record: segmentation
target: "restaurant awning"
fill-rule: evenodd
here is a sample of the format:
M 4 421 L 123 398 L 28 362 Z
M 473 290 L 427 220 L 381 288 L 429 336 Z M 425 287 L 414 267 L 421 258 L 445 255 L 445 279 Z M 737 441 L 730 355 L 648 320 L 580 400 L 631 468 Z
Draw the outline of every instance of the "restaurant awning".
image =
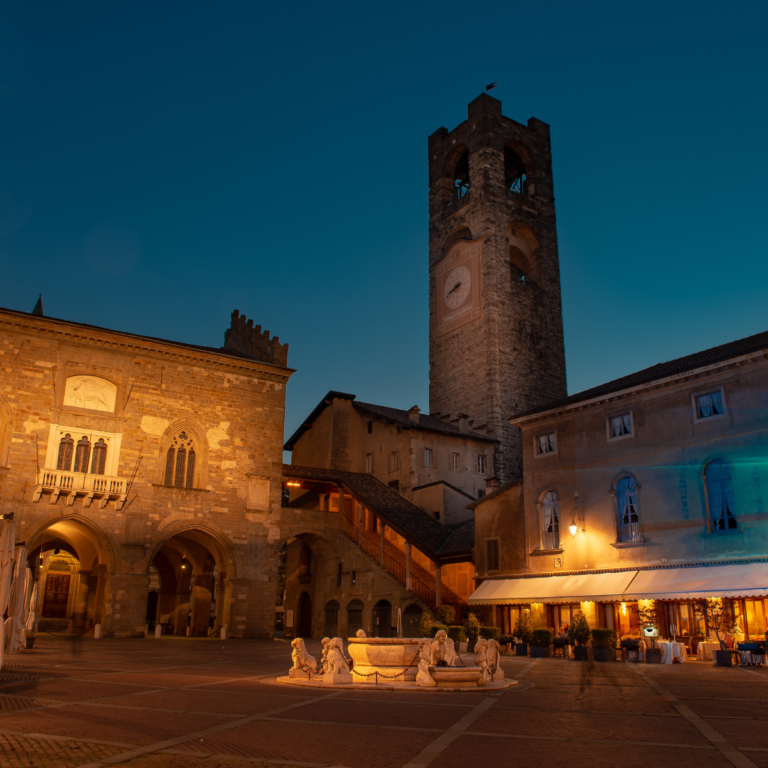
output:
M 632 601 L 649 599 L 676 600 L 696 599 L 716 597 L 743 598 L 755 597 L 759 598 L 768 597 L 768 563 L 747 563 L 741 564 L 672 568 L 657 570 L 639 571 L 624 595 L 624 601 Z
M 469 604 L 484 605 L 539 603 L 571 603 L 592 601 L 601 602 L 619 602 L 625 599 L 622 595 L 638 572 L 632 571 L 593 574 L 582 574 L 484 581 L 468 599 Z

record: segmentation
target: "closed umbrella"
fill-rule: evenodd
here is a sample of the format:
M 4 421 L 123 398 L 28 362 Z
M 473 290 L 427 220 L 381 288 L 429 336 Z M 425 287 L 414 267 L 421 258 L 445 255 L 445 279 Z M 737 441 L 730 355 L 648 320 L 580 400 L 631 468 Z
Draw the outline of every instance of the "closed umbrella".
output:
M 36 580 L 32 585 L 30 598 L 28 605 L 28 613 L 26 621 L 26 627 L 28 632 L 35 632 L 35 625 L 37 621 L 36 611 L 38 596 L 38 583 Z
M 5 622 L 4 630 L 5 646 L 5 653 L 16 653 L 25 643 L 26 631 L 21 620 L 21 616 L 26 606 L 27 569 L 26 564 L 26 546 L 17 547 L 16 554 L 13 581 L 11 586 L 8 609 L 8 617 Z
M 14 560 L 13 561 L 15 537 L 15 522 L 11 519 L 1 521 L 2 528 L 0 531 L 0 616 L 3 615 L 8 604 Z M 2 667 L 3 657 L 4 642 L 0 642 L 0 668 Z
M 31 571 L 28 567 L 26 569 L 24 585 L 24 595 L 20 617 L 23 626 L 26 627 L 30 609 L 30 591 L 33 585 Z

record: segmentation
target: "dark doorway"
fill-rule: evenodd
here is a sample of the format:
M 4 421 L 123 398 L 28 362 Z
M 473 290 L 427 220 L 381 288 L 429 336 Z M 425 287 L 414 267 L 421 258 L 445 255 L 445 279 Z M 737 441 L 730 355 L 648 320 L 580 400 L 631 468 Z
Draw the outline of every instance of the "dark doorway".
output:
M 364 605 L 362 601 L 358 599 L 355 599 L 350 602 L 347 607 L 347 636 L 352 637 L 356 635 L 357 631 L 363 628 L 363 611 Z
M 298 617 L 299 619 L 297 636 L 304 638 L 312 638 L 312 602 L 310 596 L 304 591 L 300 597 L 299 602 Z
M 155 628 L 158 600 L 158 591 L 153 590 L 148 593 L 148 599 L 146 616 L 146 620 L 149 632 L 153 632 Z
M 391 627 L 392 625 L 391 616 L 391 606 L 389 602 L 385 600 L 381 600 L 374 606 L 373 613 L 373 637 L 392 637 Z
M 70 583 L 70 575 L 52 575 L 49 573 L 46 577 L 42 616 L 46 618 L 66 618 L 67 607 Z
M 420 624 L 422 616 L 422 610 L 417 604 L 411 604 L 404 610 L 402 618 L 402 630 L 404 638 L 416 638 L 420 637 Z
M 339 603 L 335 600 L 330 600 L 325 607 L 325 637 L 333 638 L 337 635 L 338 629 Z

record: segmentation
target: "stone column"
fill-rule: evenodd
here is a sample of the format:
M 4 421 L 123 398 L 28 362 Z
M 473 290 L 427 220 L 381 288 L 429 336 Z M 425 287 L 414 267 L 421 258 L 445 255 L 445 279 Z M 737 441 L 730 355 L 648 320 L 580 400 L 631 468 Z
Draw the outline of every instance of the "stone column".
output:
M 84 570 L 82 569 L 77 572 L 79 577 L 75 602 L 74 623 L 74 627 L 78 629 L 84 629 L 86 625 L 88 602 L 90 570 Z
M 385 568 L 385 526 L 383 522 L 379 517 L 380 537 L 380 565 Z
M 411 590 L 412 588 L 411 565 L 411 556 L 412 544 L 406 541 L 404 547 L 405 545 L 405 569 L 406 589 Z
M 436 606 L 440 607 L 441 603 L 441 567 L 439 564 L 435 564 L 435 598 Z

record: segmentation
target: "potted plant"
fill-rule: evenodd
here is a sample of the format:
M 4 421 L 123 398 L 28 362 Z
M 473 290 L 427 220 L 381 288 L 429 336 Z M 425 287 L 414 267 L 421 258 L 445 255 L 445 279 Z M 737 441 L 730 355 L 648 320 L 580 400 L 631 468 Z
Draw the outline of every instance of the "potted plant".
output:
M 446 632 L 446 636 L 448 633 L 449 627 L 446 625 L 437 624 L 433 624 L 429 630 L 430 634 L 427 636 L 434 638 L 438 631 L 442 630 Z
M 548 629 L 536 629 L 531 634 L 531 657 L 542 658 L 547 658 L 551 656 L 551 648 L 553 637 L 552 631 Z
M 454 607 L 450 605 L 441 605 L 434 608 L 434 613 L 439 623 L 443 625 L 452 625 L 454 620 L 456 611 Z
M 480 622 L 474 613 L 469 613 L 464 624 L 464 628 L 466 633 L 466 637 L 469 647 L 474 648 L 475 643 L 476 643 L 480 633 L 481 626 Z
M 720 650 L 713 651 L 713 661 L 716 666 L 733 666 L 733 653 L 726 645 L 725 638 L 720 636 L 732 632 L 735 622 L 735 614 L 732 601 L 727 599 L 713 598 L 706 598 L 694 601 L 694 609 L 697 616 L 704 619 L 709 628 L 714 631 L 717 639 L 720 644 Z
M 520 656 L 528 656 L 528 645 L 530 641 L 532 630 L 532 625 L 528 611 L 522 611 L 516 622 L 513 632 L 515 637 L 522 642 L 515 644 L 515 655 Z
M 448 626 L 447 634 L 454 642 L 459 652 L 466 652 L 468 649 L 467 635 L 464 627 L 457 625 Z
M 480 626 L 480 637 L 488 640 L 493 639 L 499 642 L 500 630 L 498 627 L 484 626 Z
M 617 640 L 616 632 L 612 629 L 600 628 L 600 629 L 591 629 L 593 659 L 596 661 L 615 661 L 615 652 Z
M 588 660 L 589 656 L 589 652 L 588 643 L 591 637 L 589 624 L 584 613 L 579 611 L 573 618 L 568 630 L 568 638 L 573 649 L 573 656 L 575 660 Z
M 651 648 L 646 648 L 646 663 L 655 663 L 660 664 L 662 661 L 662 650 L 656 647 L 657 634 L 652 633 L 653 629 L 658 633 L 658 628 L 662 626 L 665 618 L 663 607 L 660 607 L 656 600 L 652 600 L 650 604 L 642 608 L 637 608 L 636 613 L 639 625 L 643 628 L 645 638 L 650 640 L 651 644 Z

